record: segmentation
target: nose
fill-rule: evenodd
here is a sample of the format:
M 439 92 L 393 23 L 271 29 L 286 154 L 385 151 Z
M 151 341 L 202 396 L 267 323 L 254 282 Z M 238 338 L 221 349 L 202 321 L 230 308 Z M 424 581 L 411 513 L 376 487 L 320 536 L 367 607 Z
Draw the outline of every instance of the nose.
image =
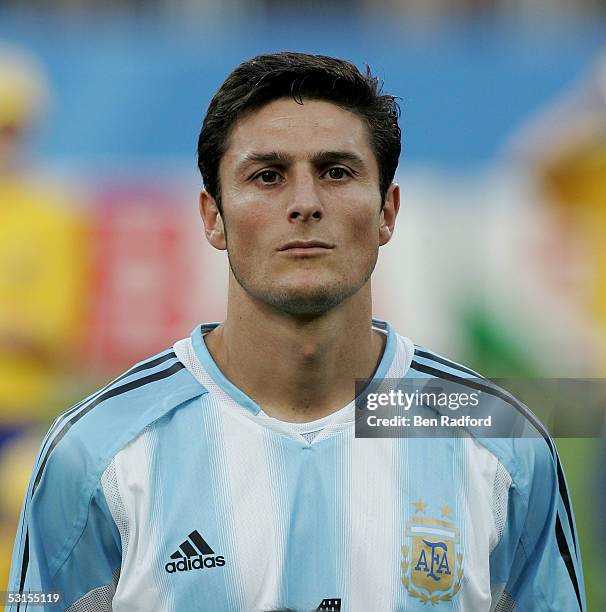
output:
M 294 177 L 289 205 L 287 211 L 288 220 L 291 222 L 296 222 L 319 221 L 323 216 L 323 206 L 318 191 L 314 176 L 307 173 L 303 173 Z

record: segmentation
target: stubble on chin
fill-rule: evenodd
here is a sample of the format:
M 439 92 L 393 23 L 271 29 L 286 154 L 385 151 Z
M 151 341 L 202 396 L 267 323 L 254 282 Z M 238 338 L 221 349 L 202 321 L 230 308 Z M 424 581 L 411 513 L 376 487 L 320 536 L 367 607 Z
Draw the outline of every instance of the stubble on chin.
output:
M 282 314 L 298 317 L 318 316 L 331 310 L 356 293 L 365 284 L 367 277 L 360 286 L 348 284 L 341 279 L 341 281 L 306 289 L 301 287 L 289 288 L 272 285 L 271 280 L 267 279 L 264 287 L 256 287 L 247 281 L 237 267 L 233 263 L 228 250 L 228 260 L 233 276 L 242 290 L 255 300 Z

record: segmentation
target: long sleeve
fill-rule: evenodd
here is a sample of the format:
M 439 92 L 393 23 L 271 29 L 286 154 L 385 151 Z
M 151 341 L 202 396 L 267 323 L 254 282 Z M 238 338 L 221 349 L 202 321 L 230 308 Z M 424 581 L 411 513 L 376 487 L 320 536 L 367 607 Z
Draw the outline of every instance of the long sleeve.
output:
M 506 524 L 500 542 L 491 555 L 491 580 L 493 584 L 494 610 L 562 612 L 584 612 L 586 608 L 583 577 L 572 509 L 564 476 L 553 441 L 541 438 L 515 440 L 520 450 L 517 457 L 523 457 L 521 466 L 514 478 L 510 490 Z
M 43 446 L 33 471 L 32 478 L 22 510 L 14 547 L 8 590 L 22 592 L 35 591 L 61 593 L 61 606 L 48 607 L 49 611 L 66 610 L 70 612 L 93 609 L 99 612 L 111 611 L 111 600 L 119 575 L 121 556 L 120 536 L 110 513 L 100 482 L 90 484 L 90 475 L 86 469 L 89 462 L 86 449 L 81 445 L 73 443 L 59 445 L 49 456 L 47 447 L 50 437 Z M 8 612 L 21 612 L 29 606 L 14 604 L 7 607 Z

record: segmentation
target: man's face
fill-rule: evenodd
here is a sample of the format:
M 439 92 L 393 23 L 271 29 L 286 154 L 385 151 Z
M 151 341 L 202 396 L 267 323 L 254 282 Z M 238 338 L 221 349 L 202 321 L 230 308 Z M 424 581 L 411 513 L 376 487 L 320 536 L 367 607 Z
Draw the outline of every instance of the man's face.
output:
M 279 99 L 264 106 L 239 120 L 234 127 L 219 169 L 225 238 L 231 269 L 241 288 L 250 296 L 282 312 L 298 316 L 319 314 L 332 308 L 361 289 L 368 281 L 376 262 L 379 246 L 389 240 L 393 226 L 386 231 L 385 217 L 393 210 L 394 186 L 389 190 L 387 212 L 381 210 L 378 164 L 370 144 L 366 126 L 356 114 L 325 101 L 305 100 L 303 106 L 290 99 Z

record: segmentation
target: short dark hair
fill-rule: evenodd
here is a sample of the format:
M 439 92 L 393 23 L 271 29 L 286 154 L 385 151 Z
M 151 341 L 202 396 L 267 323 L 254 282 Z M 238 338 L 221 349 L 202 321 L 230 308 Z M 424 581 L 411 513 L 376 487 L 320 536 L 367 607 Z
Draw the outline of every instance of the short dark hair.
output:
M 210 102 L 198 140 L 198 165 L 206 189 L 215 200 L 221 213 L 219 173 L 219 164 L 226 150 L 231 129 L 240 118 L 274 100 L 289 96 L 302 105 L 304 98 L 328 101 L 355 113 L 364 120 L 369 130 L 370 142 L 377 160 L 379 169 L 379 186 L 382 206 L 387 191 L 395 175 L 401 148 L 401 133 L 398 121 L 400 110 L 395 96 L 382 94 L 383 83 L 372 74 L 368 65 L 364 75 L 350 62 L 332 57 L 291 52 L 280 52 L 272 54 L 257 56 L 241 64 L 228 76 Z

